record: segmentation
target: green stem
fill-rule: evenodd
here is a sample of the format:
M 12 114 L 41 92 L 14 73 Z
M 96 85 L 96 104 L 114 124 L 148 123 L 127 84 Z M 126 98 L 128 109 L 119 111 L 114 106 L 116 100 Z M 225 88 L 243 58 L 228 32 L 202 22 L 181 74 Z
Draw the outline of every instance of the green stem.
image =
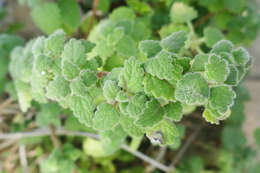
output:
M 142 141 L 142 137 L 133 137 L 131 143 L 130 144 L 130 148 L 133 150 L 137 150 L 139 147 Z

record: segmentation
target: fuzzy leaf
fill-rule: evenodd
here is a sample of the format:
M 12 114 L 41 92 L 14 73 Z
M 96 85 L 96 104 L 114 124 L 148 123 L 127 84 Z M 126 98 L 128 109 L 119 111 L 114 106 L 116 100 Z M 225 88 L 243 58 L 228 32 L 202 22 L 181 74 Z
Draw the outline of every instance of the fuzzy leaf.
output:
M 153 76 L 155 76 L 160 79 L 170 80 L 173 79 L 173 73 L 174 69 L 173 64 L 172 65 L 173 60 L 171 56 L 172 55 L 165 51 L 162 51 L 155 56 L 157 57 L 151 58 L 145 63 L 145 68 L 146 72 L 150 73 Z
M 179 101 L 189 105 L 201 105 L 206 103 L 208 99 L 209 95 L 209 88 L 208 84 L 204 78 L 198 73 L 188 73 L 179 81 L 178 81 L 175 92 L 175 98 Z
M 143 113 L 146 105 L 145 104 L 147 101 L 147 99 L 145 95 L 143 94 L 139 93 L 135 95 L 131 98 L 131 99 L 128 105 L 127 106 L 127 113 L 131 116 L 136 118 L 141 114 Z
M 245 65 L 249 62 L 250 58 L 250 56 L 246 49 L 245 49 L 241 47 L 238 48 L 232 51 L 232 54 L 237 65 Z
M 120 124 L 125 132 L 129 135 L 135 137 L 140 137 L 144 135 L 144 133 L 143 129 L 138 126 L 134 123 L 136 119 L 131 117 L 127 115 L 121 115 L 120 118 Z
M 56 57 L 60 55 L 63 49 L 65 40 L 66 40 L 66 34 L 61 30 L 57 30 L 57 31 L 49 36 L 45 41 L 45 47 L 44 51 L 45 55 L 52 57 Z
M 95 106 L 93 102 L 93 98 L 90 96 L 89 95 L 85 95 L 84 97 L 74 95 L 74 96 L 69 97 L 69 106 L 72 111 L 73 111 L 73 115 L 79 120 L 79 122 L 87 126 L 91 126 L 92 125 L 92 121 L 93 119 Z
M 209 55 L 203 54 L 199 54 L 197 55 L 196 55 L 193 61 L 192 66 L 192 71 L 195 72 L 203 72 L 205 69 L 205 65 L 208 61 L 209 57 Z
M 154 57 L 157 53 L 161 51 L 162 49 L 160 45 L 160 42 L 159 41 L 149 40 L 144 40 L 140 42 L 139 45 L 139 50 L 145 54 L 147 54 L 145 55 L 149 58 Z
M 165 80 L 160 80 L 159 78 L 151 76 L 152 75 L 147 74 L 145 77 L 144 82 L 144 89 L 146 94 L 152 95 L 157 98 L 161 98 L 167 100 L 165 101 L 170 100 L 174 101 L 175 99 L 174 95 L 174 91 L 175 91 L 173 87 L 170 83 Z
M 61 122 L 59 116 L 60 112 L 60 108 L 57 104 L 51 103 L 47 103 L 49 104 L 45 104 L 41 105 L 41 109 L 39 113 L 38 113 L 36 117 L 36 121 L 37 125 L 41 127 L 45 127 L 51 124 L 55 126 L 61 126 Z
M 170 52 L 177 53 L 181 50 L 182 47 L 184 47 L 186 39 L 187 39 L 186 33 L 183 31 L 178 31 L 180 32 L 175 32 L 169 36 L 163 39 L 160 44 L 162 48 Z
M 223 83 L 227 78 L 229 74 L 228 62 L 217 55 L 213 55 L 215 54 L 211 55 L 210 56 L 208 62 L 205 66 L 205 75 L 208 81 L 210 82 L 219 83 Z
M 180 102 L 171 102 L 165 106 L 166 117 L 167 117 L 174 121 L 178 122 L 182 119 L 183 113 L 183 108 Z
M 93 121 L 93 127 L 99 131 L 103 131 L 112 129 L 113 128 L 118 124 L 120 115 L 119 114 L 118 112 L 112 105 L 104 103 L 105 104 L 102 104 L 97 107 L 97 112 L 96 110 L 95 115 Z
M 109 103 L 114 103 L 115 100 L 118 93 L 119 93 L 120 89 L 114 81 L 108 80 L 106 81 L 105 82 L 103 88 L 103 94 L 106 99 Z
M 147 128 L 151 128 L 156 124 L 158 123 L 163 119 L 164 111 L 163 109 L 158 101 L 153 99 L 153 100 L 150 101 L 146 103 L 146 109 L 145 109 L 143 114 L 140 115 L 138 120 L 136 122 L 137 125 L 141 127 Z
M 194 19 L 198 16 L 197 12 L 194 8 L 187 5 L 181 2 L 175 2 L 171 8 L 170 15 L 172 22 L 177 23 L 182 23 L 189 22 Z
M 75 78 L 79 75 L 80 71 L 80 69 L 75 65 L 66 60 L 63 60 L 62 63 L 62 74 L 66 80 L 71 80 Z
M 152 128 L 152 129 L 147 131 L 146 133 L 147 137 L 151 140 L 152 143 L 159 143 L 161 145 L 169 145 L 173 144 L 178 137 L 179 137 L 179 133 L 178 130 L 174 124 L 168 120 L 163 120 Z M 162 139 L 157 140 L 159 139 L 157 137 L 159 132 L 159 135 L 161 132 L 162 136 Z
M 208 47 L 212 47 L 213 46 L 219 41 L 223 39 L 224 39 L 224 35 L 223 34 L 219 29 L 212 27 L 208 27 L 206 28 L 205 28 L 203 32 L 205 40 L 205 42 Z
M 139 92 L 143 90 L 143 85 L 144 71 L 141 66 L 141 62 L 136 58 L 135 57 L 131 57 L 126 61 L 124 67 L 122 71 L 123 79 L 125 81 L 125 85 L 126 85 L 127 91 L 135 93 Z M 123 87 L 125 87 L 124 86 L 120 86 Z
M 216 110 L 220 114 L 225 114 L 232 105 L 233 105 L 234 99 L 236 96 L 235 92 L 233 91 L 231 87 L 227 86 L 217 86 L 210 89 L 210 96 L 209 103 L 210 107 Z
M 233 49 L 233 45 L 232 42 L 231 42 L 227 40 L 222 40 L 218 42 L 213 46 L 213 47 L 211 51 L 211 53 L 221 54 L 220 53 L 222 52 L 231 53 L 232 49 Z

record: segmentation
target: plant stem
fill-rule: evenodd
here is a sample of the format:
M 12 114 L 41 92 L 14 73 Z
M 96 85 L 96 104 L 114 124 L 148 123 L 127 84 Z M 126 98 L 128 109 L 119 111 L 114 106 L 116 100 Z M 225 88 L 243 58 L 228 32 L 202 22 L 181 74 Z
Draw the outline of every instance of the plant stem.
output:
M 85 39 L 87 39 L 92 28 L 94 23 L 94 21 L 96 17 L 97 8 L 99 3 L 99 0 L 93 0 L 92 9 L 92 13 L 89 23 L 88 27 L 86 32 Z
M 142 141 L 142 137 L 133 137 L 131 143 L 130 144 L 130 148 L 133 150 L 137 150 L 139 148 L 140 144 Z

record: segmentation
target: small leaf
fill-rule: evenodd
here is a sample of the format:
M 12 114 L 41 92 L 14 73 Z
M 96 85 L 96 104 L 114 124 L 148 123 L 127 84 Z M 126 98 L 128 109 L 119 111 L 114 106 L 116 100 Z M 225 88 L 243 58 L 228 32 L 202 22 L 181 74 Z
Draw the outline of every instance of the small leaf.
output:
M 32 99 L 31 92 L 31 90 L 30 85 L 21 81 L 15 81 L 15 85 L 18 97 L 19 104 L 21 108 L 22 111 L 25 112 L 30 108 Z
M 147 128 L 151 128 L 156 124 L 160 122 L 163 118 L 164 113 L 164 109 L 163 109 L 158 101 L 153 99 L 153 100 L 150 101 L 146 103 L 146 107 L 143 114 L 140 115 L 138 120 L 136 122 L 137 125 L 141 127 Z
M 238 48 L 232 51 L 232 54 L 237 65 L 245 65 L 249 62 L 250 58 L 250 56 L 246 49 L 245 49 L 241 47 Z
M 175 92 L 175 98 L 179 101 L 189 105 L 201 105 L 206 103 L 208 99 L 209 95 L 209 88 L 208 84 L 204 78 L 198 73 L 188 73 L 179 81 L 178 81 Z
M 136 118 L 141 114 L 144 112 L 146 104 L 145 106 L 145 104 L 147 101 L 147 99 L 145 95 L 140 93 L 139 93 L 135 95 L 131 98 L 131 99 L 128 105 L 127 106 L 127 113 L 131 116 L 135 118 Z
M 70 82 L 70 87 L 72 94 L 72 95 L 81 96 L 83 97 L 87 95 L 88 93 L 88 89 L 85 85 L 81 78 L 77 77 L 79 78 L 77 78 Z
M 122 91 L 119 91 L 117 94 L 115 99 L 117 100 L 115 101 L 122 102 L 128 102 L 129 100 L 127 94 Z
M 220 54 L 222 52 L 231 53 L 232 49 L 233 49 L 233 45 L 232 42 L 231 42 L 227 40 L 222 40 L 218 42 L 217 42 L 213 47 L 211 51 L 211 53 Z
M 98 130 L 101 131 L 109 130 L 113 128 L 118 124 L 120 115 L 119 114 L 118 112 L 112 105 L 104 103 L 105 104 L 102 104 L 97 107 L 97 112 L 96 110 L 95 115 L 93 121 L 93 127 Z
M 232 64 L 230 65 L 229 66 L 230 72 L 225 82 L 226 84 L 235 86 L 237 85 L 239 81 L 238 77 L 239 73 L 238 69 Z
M 168 120 L 163 120 L 152 128 L 152 129 L 147 131 L 146 134 L 149 139 L 153 142 L 157 142 L 158 140 L 156 138 L 155 134 L 161 132 L 162 138 L 159 144 L 162 145 L 169 145 L 173 144 L 178 137 L 179 137 L 179 133 L 178 130 L 174 124 Z
M 224 39 L 224 35 L 223 34 L 219 29 L 212 27 L 208 27 L 204 29 L 203 33 L 205 40 L 205 42 L 208 47 L 212 47 L 213 46 L 219 41 L 223 39 Z
M 144 71 L 141 66 L 141 62 L 136 58 L 135 57 L 131 57 L 126 61 L 124 67 L 122 71 L 123 79 L 124 79 L 127 90 L 127 91 L 135 93 L 140 92 L 143 90 L 143 83 Z M 120 87 L 126 87 L 124 86 L 120 85 L 122 86 Z
M 47 103 L 49 104 L 45 104 L 41 105 L 41 109 L 39 113 L 38 113 L 36 117 L 36 121 L 37 125 L 41 127 L 45 127 L 51 124 L 55 126 L 61 126 L 61 122 L 59 116 L 60 112 L 60 108 L 57 104 L 51 103 Z
M 151 40 L 144 40 L 140 42 L 139 45 L 139 50 L 145 54 L 147 54 L 145 55 L 149 58 L 154 57 L 157 53 L 161 51 L 162 49 L 160 45 L 160 42 L 159 41 Z
M 96 77 L 96 72 L 92 71 L 87 69 L 88 70 L 85 70 L 81 71 L 80 76 L 81 80 L 82 80 L 86 87 L 90 87 L 94 85 L 95 85 L 98 80 L 97 75 Z
M 174 93 L 175 91 L 173 87 L 170 83 L 165 80 L 160 80 L 159 78 L 151 76 L 152 75 L 147 74 L 145 77 L 144 82 L 144 89 L 146 94 L 152 95 L 157 98 L 165 99 L 166 101 L 170 100 L 174 101 L 175 100 Z
M 167 117 L 174 121 L 178 122 L 182 119 L 183 113 L 183 108 L 180 102 L 171 102 L 165 106 L 166 117 Z
M 60 55 L 63 49 L 65 40 L 66 40 L 66 34 L 62 31 L 64 30 L 57 30 L 57 31 L 49 36 L 45 41 L 45 47 L 44 51 L 45 55 L 52 57 L 56 57 Z
M 173 79 L 173 75 L 174 67 L 172 63 L 173 63 L 173 58 L 172 60 L 171 54 L 165 51 L 162 51 L 155 56 L 157 57 L 151 58 L 145 63 L 145 68 L 146 72 L 150 73 L 152 76 L 156 76 L 158 78 L 162 80 L 165 79 L 165 80 L 169 80 Z
M 177 53 L 184 47 L 186 39 L 187 39 L 186 33 L 183 31 L 178 31 L 180 32 L 175 32 L 169 36 L 163 39 L 160 44 L 162 48 L 170 52 Z
M 197 17 L 198 15 L 197 11 L 194 8 L 187 5 L 181 2 L 175 2 L 171 8 L 170 15 L 172 22 L 177 23 L 182 23 L 189 22 Z
M 208 122 L 212 124 L 214 124 L 218 125 L 219 124 L 219 120 L 215 117 L 209 109 L 205 109 L 202 115 L 204 119 Z
M 62 73 L 65 79 L 67 80 L 71 80 L 75 78 L 79 75 L 80 71 L 80 69 L 75 65 L 66 60 L 63 60 L 62 63 Z
M 47 97 L 53 100 L 59 101 L 60 99 L 64 99 L 66 96 L 70 94 L 69 82 L 65 80 L 62 76 L 56 76 L 53 81 L 50 82 L 47 87 Z
M 205 64 L 208 63 L 209 55 L 203 54 L 199 54 L 197 55 L 196 55 L 192 63 L 192 71 L 195 72 L 203 72 L 205 69 Z
M 120 118 L 120 124 L 125 132 L 129 135 L 135 137 L 140 137 L 144 135 L 144 130 L 138 126 L 134 123 L 136 119 L 131 117 L 127 115 L 121 115 Z
M 103 94 L 106 99 L 108 102 L 109 103 L 114 103 L 115 100 L 118 93 L 119 93 L 120 89 L 115 82 L 110 80 L 106 80 L 103 87 Z
M 214 55 L 210 55 L 208 62 L 205 66 L 205 75 L 208 81 L 211 82 L 218 83 L 222 83 L 226 80 L 228 76 L 230 71 L 228 67 L 228 62 L 217 55 L 213 54 Z
M 73 111 L 73 115 L 79 120 L 79 122 L 87 126 L 91 126 L 92 125 L 92 121 L 94 116 L 94 112 L 95 106 L 93 102 L 93 98 L 91 96 L 87 95 L 83 96 L 85 97 L 77 96 L 73 96 L 69 97 L 69 106 L 72 111 Z
M 231 87 L 227 86 L 215 86 L 217 87 L 212 87 L 210 90 L 210 96 L 209 103 L 210 107 L 216 110 L 217 110 L 218 113 L 222 115 L 226 113 L 231 106 L 233 105 L 234 99 L 236 96 L 235 92 L 233 91 Z

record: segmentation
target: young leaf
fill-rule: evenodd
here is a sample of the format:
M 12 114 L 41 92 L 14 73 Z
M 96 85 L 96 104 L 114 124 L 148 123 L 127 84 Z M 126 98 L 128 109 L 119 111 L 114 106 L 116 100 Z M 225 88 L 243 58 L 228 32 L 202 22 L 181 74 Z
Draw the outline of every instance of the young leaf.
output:
M 154 99 L 146 103 L 146 107 L 143 113 L 143 114 L 140 115 L 138 120 L 135 123 L 139 126 L 145 128 L 151 128 L 156 124 L 160 122 L 163 118 L 164 113 L 164 109 L 162 108 L 160 104 L 157 100 Z
M 134 123 L 136 119 L 131 117 L 127 115 L 121 115 L 120 118 L 120 124 L 125 132 L 129 135 L 135 137 L 140 137 L 144 135 L 144 130 L 140 127 L 136 125 L 134 124 L 136 123 Z
M 231 87 L 227 86 L 217 86 L 210 89 L 210 95 L 209 104 L 211 108 L 216 109 L 218 113 L 222 115 L 226 113 L 231 106 L 233 105 L 234 99 L 236 96 L 235 92 L 233 91 Z
M 191 67 L 193 72 L 203 72 L 205 69 L 205 64 L 208 63 L 209 55 L 203 54 L 199 54 L 197 55 L 196 55 L 192 63 Z
M 187 73 L 182 79 L 178 81 L 175 92 L 175 98 L 179 101 L 189 105 L 201 105 L 206 103 L 208 99 L 209 95 L 209 87 L 207 81 L 198 73 Z
M 160 45 L 160 42 L 159 41 L 149 40 L 143 40 L 145 41 L 141 41 L 139 44 L 139 50 L 145 54 L 146 54 L 147 58 L 149 58 L 154 57 L 157 53 L 161 51 L 162 49 Z
M 64 30 L 57 30 L 56 32 L 52 34 L 46 39 L 45 40 L 45 46 L 44 53 L 46 56 L 55 57 L 59 56 L 61 53 L 63 49 L 65 40 L 66 40 L 66 34 L 62 31 Z
M 208 63 L 205 64 L 205 75 L 208 81 L 210 82 L 219 83 L 223 83 L 227 78 L 229 74 L 230 70 L 228 64 L 228 62 L 217 55 L 213 54 L 209 57 Z
M 175 32 L 169 36 L 163 39 L 160 44 L 162 48 L 170 52 L 177 53 L 181 50 L 182 47 L 184 47 L 186 39 L 187 39 L 186 33 L 183 31 L 178 31 L 180 32 Z
M 219 41 L 223 39 L 224 39 L 224 35 L 223 34 L 219 29 L 212 27 L 208 27 L 204 29 L 203 33 L 205 40 L 205 42 L 208 47 L 212 47 L 213 46 Z
M 220 54 L 222 52 L 231 53 L 232 49 L 233 49 L 233 45 L 232 42 L 231 42 L 227 40 L 222 40 L 218 42 L 217 42 L 213 47 L 211 51 L 211 53 Z
M 37 125 L 41 127 L 48 126 L 50 124 L 51 124 L 55 126 L 60 126 L 61 124 L 61 122 L 59 116 L 60 112 L 60 108 L 57 104 L 51 103 L 47 103 L 49 104 L 45 104 L 41 105 L 41 109 L 39 113 L 38 113 L 36 117 L 36 121 Z
M 69 106 L 72 111 L 73 111 L 73 115 L 79 120 L 79 122 L 87 126 L 91 126 L 92 125 L 92 121 L 94 116 L 94 112 L 95 106 L 93 102 L 93 98 L 89 95 L 85 95 L 84 97 L 74 95 L 69 97 Z
M 118 93 L 119 93 L 120 89 L 115 82 L 110 80 L 106 80 L 103 87 L 103 94 L 106 99 L 108 102 L 109 103 L 114 103 L 115 100 Z
M 146 96 L 144 94 L 140 93 L 139 93 L 135 95 L 131 98 L 131 99 L 128 105 L 127 104 L 127 109 L 126 109 L 128 114 L 133 117 L 135 118 L 140 117 L 138 116 L 144 112 L 147 100 Z
M 50 82 L 47 87 L 47 97 L 53 100 L 59 101 L 59 100 L 63 99 L 68 95 L 70 94 L 69 82 L 65 80 L 62 76 L 56 76 L 53 81 Z
M 197 11 L 194 8 L 187 5 L 181 2 L 175 2 L 171 8 L 170 15 L 172 22 L 177 23 L 182 23 L 189 22 L 197 17 L 198 15 Z
M 166 117 L 169 118 L 174 121 L 178 122 L 182 119 L 183 113 L 183 108 L 180 102 L 171 102 L 165 106 Z
M 141 62 L 136 58 L 134 57 L 132 57 L 125 61 L 124 69 L 123 67 L 122 73 L 123 79 L 125 83 L 127 90 L 127 91 L 135 93 L 140 92 L 143 90 L 143 85 L 144 71 L 141 66 Z M 124 85 L 122 86 L 121 84 L 121 87 L 125 87 Z
M 175 91 L 173 87 L 170 83 L 165 80 L 160 80 L 159 78 L 151 76 L 150 74 L 146 74 L 144 81 L 144 90 L 146 94 L 151 95 L 152 95 L 157 98 L 165 99 L 166 101 L 170 100 L 173 101 L 175 100 L 174 93 Z
M 249 62 L 250 58 L 250 56 L 246 49 L 245 49 L 241 47 L 238 48 L 232 51 L 232 54 L 237 65 L 245 65 Z
M 63 60 L 62 63 L 62 74 L 66 80 L 71 80 L 75 78 L 79 75 L 80 71 L 80 69 L 75 65 L 66 60 Z
M 168 120 L 163 120 L 152 128 L 152 129 L 147 131 L 146 133 L 147 137 L 151 140 L 152 143 L 158 143 L 158 141 L 160 145 L 170 145 L 174 143 L 177 137 L 178 138 L 179 136 L 179 134 L 178 130 L 174 124 Z M 162 139 L 160 140 L 157 139 L 157 135 L 158 133 L 162 135 Z
M 95 115 L 93 121 L 93 126 L 96 130 L 101 131 L 109 130 L 115 127 L 119 122 L 119 120 L 120 116 L 118 112 L 112 105 L 104 103 L 105 104 L 102 104 L 97 107 L 97 112 L 96 110 Z
M 174 68 L 172 62 L 173 64 L 173 58 L 172 60 L 171 54 L 165 51 L 161 51 L 161 52 L 157 54 L 154 58 L 150 58 L 145 64 L 145 68 L 146 72 L 150 73 L 151 75 L 156 77 L 162 80 L 165 79 L 165 80 L 169 80 L 173 79 L 173 74 Z

